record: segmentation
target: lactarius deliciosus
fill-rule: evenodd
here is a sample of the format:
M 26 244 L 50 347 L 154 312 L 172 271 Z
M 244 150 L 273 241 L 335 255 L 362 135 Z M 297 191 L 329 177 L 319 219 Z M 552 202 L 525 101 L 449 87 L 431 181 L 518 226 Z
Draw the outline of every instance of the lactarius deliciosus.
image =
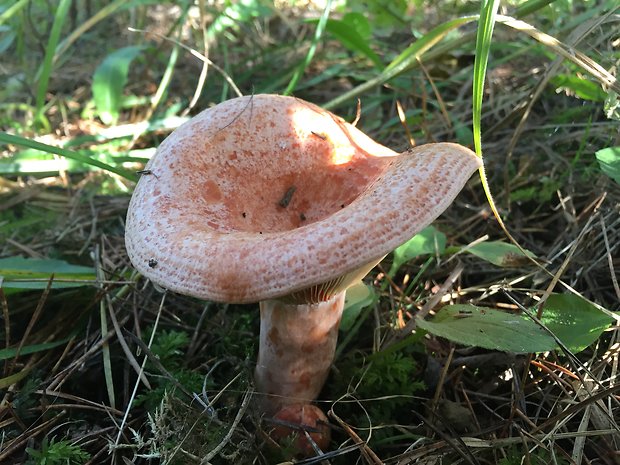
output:
M 399 154 L 377 143 L 349 123 L 315 105 L 296 98 L 271 95 L 256 95 L 232 99 L 206 110 L 177 129 L 163 143 L 147 165 L 131 199 L 126 224 L 126 246 L 132 263 L 146 278 L 171 291 L 215 301 L 233 303 L 260 303 L 261 320 L 259 353 L 255 373 L 256 390 L 263 394 L 261 407 L 268 416 L 291 404 L 305 405 L 318 397 L 333 359 L 346 289 L 367 274 L 384 256 L 428 225 L 448 207 L 481 161 L 468 149 L 452 143 L 436 143 L 416 147 Z

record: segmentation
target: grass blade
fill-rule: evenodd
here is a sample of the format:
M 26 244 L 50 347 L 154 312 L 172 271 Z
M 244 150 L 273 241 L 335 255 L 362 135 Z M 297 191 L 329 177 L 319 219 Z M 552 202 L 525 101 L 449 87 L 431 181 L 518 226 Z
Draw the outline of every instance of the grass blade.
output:
M 114 13 L 123 6 L 127 7 L 136 6 L 125 0 L 117 0 L 99 9 L 96 14 L 84 21 L 59 44 L 54 57 L 55 60 L 65 52 L 75 42 L 86 32 L 96 24 Z M 135 2 L 138 4 L 141 2 Z
M 25 366 L 22 370 L 18 372 L 2 378 L 0 378 L 0 389 L 5 389 L 18 383 L 26 377 L 35 366 L 32 364 L 30 364 Z
M 472 108 L 474 146 L 476 154 L 482 159 L 481 126 L 481 114 L 485 79 L 494 26 L 498 16 L 499 0 L 485 0 L 482 4 L 476 40 L 476 53 L 474 65 Z M 526 257 L 541 269 L 546 271 L 544 267 L 524 249 L 508 230 L 499 213 L 490 189 L 484 164 L 478 169 L 482 186 L 491 210 L 501 228 L 509 239 L 522 253 Z M 537 3 L 536 7 L 543 7 L 542 3 Z
M 502 23 L 514 29 L 525 33 L 547 47 L 555 53 L 572 62 L 597 79 L 601 85 L 611 89 L 617 93 L 620 93 L 620 85 L 615 77 L 595 61 L 583 53 L 560 41 L 554 37 L 540 31 L 531 25 L 523 21 L 508 16 L 498 15 L 497 20 Z
M 482 103 L 484 94 L 484 86 L 493 31 L 496 20 L 499 4 L 499 0 L 485 0 L 482 4 L 476 40 L 476 52 L 474 66 L 474 71 L 472 95 L 472 120 L 475 154 L 482 159 L 481 126 Z M 513 237 L 506 227 L 500 215 L 491 192 L 484 165 L 478 169 L 483 189 L 487 198 L 490 208 L 502 229 L 509 239 L 526 255 L 526 252 Z
M 476 15 L 458 18 L 448 21 L 434 28 L 419 39 L 414 42 L 402 52 L 386 67 L 385 71 L 391 73 L 397 72 L 399 73 L 407 69 L 410 69 L 417 60 L 421 56 L 440 41 L 451 31 L 462 25 L 466 24 L 478 18 Z
M 416 68 L 419 64 L 418 58 L 423 58 L 425 62 L 430 60 L 459 47 L 464 43 L 474 39 L 474 34 L 468 32 L 459 37 L 437 45 L 445 36 L 450 31 L 460 26 L 478 19 L 478 15 L 454 19 L 442 24 L 430 31 L 403 52 L 379 75 L 344 93 L 323 105 L 324 109 L 333 109 L 347 100 L 358 96 L 376 86 L 381 85 L 405 71 Z M 556 0 L 531 0 L 516 9 L 515 16 L 521 18 L 536 12 Z M 409 55 L 406 60 L 405 55 Z
M 548 5 L 555 2 L 557 0 L 528 0 L 517 7 L 515 15 L 518 17 L 523 17 L 538 11 Z
M 18 351 L 15 347 L 10 348 L 0 349 L 0 361 L 9 359 L 13 358 L 18 354 L 22 356 L 28 355 L 39 352 L 45 351 L 59 346 L 68 342 L 73 336 L 59 340 L 55 341 L 29 345 L 21 347 L 21 350 Z
M 347 100 L 357 96 L 376 86 L 381 85 L 402 73 L 419 65 L 418 58 L 422 57 L 426 53 L 446 36 L 451 31 L 463 25 L 475 20 L 479 17 L 475 15 L 455 19 L 446 22 L 436 27 L 430 31 L 421 38 L 417 40 L 406 49 L 386 67 L 379 75 L 344 93 L 323 105 L 322 107 L 326 109 L 332 109 Z
M 152 99 L 150 107 L 146 119 L 150 120 L 164 97 L 168 89 L 174 73 L 176 64 L 179 56 L 179 51 L 181 47 L 179 43 L 174 43 L 174 45 L 171 52 L 163 75 L 156 91 Z M 189 10 L 187 6 L 183 11 L 179 24 L 183 24 L 188 13 Z M 177 34 L 178 39 L 180 39 L 182 34 L 183 28 L 179 27 Z M 137 138 L 139 134 L 134 134 L 134 142 Z M 203 69 L 205 69 L 206 63 L 203 63 Z
M 44 60 L 39 77 L 36 96 L 37 121 L 42 113 L 45 103 L 45 99 L 53 66 L 53 60 L 64 22 L 68 15 L 68 11 L 71 4 L 71 0 L 60 0 L 54 18 L 54 20 L 46 48 Z
M 118 175 L 126 179 L 134 182 L 138 179 L 137 175 L 127 170 L 109 165 L 98 160 L 90 157 L 81 153 L 50 145 L 22 137 L 2 132 L 0 132 L 0 143 L 12 144 L 26 147 L 61 156 L 78 161 L 85 164 L 97 167 Z
M 295 71 L 292 78 L 283 94 L 284 95 L 290 95 L 294 90 L 300 78 L 311 61 L 315 53 L 317 45 L 321 38 L 325 29 L 331 8 L 332 1 L 328 0 L 321 16 L 318 22 L 312 42 L 304 60 L 300 66 Z
M 114 381 L 112 372 L 112 368 L 110 348 L 108 338 L 107 338 L 109 331 L 106 313 L 106 299 L 101 299 L 99 303 L 101 336 L 103 340 L 102 348 L 103 368 L 104 377 L 109 401 L 112 408 L 116 407 L 115 393 L 114 388 Z M 97 279 L 101 282 L 105 280 L 105 275 L 100 262 L 100 250 L 98 245 L 95 249 L 96 265 L 96 271 Z M 105 292 L 103 289 L 103 285 L 100 285 L 101 292 Z
M 49 288 L 54 289 L 81 286 L 88 284 L 94 284 L 96 277 L 92 268 L 84 266 L 74 265 L 58 259 L 38 259 L 15 256 L 0 259 L 0 276 L 2 280 L 1 285 L 3 289 L 24 290 Z
M 15 15 L 23 8 L 27 5 L 29 0 L 19 0 L 0 14 L 0 26 Z
M 474 144 L 476 154 L 482 158 L 481 135 L 481 115 L 485 78 L 492 36 L 496 18 L 497 11 L 500 3 L 499 0 L 487 0 L 482 3 L 476 41 L 476 50 L 474 66 L 473 89 L 473 122 Z

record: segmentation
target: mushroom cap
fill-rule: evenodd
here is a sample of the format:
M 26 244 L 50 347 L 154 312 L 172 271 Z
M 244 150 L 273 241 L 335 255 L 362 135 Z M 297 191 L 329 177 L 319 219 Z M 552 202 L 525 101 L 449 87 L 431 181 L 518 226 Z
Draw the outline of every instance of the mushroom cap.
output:
M 329 112 L 297 98 L 272 95 L 255 95 L 231 99 L 204 111 L 174 131 L 161 145 L 137 185 L 130 202 L 126 223 L 126 245 L 130 260 L 138 271 L 162 287 L 181 293 L 219 302 L 246 303 L 298 294 L 326 283 L 333 288 L 341 284 L 344 276 L 353 276 L 369 269 L 388 253 L 424 228 L 445 210 L 480 164 L 480 160 L 468 148 L 449 143 L 422 145 L 399 154 L 375 142 L 353 126 Z

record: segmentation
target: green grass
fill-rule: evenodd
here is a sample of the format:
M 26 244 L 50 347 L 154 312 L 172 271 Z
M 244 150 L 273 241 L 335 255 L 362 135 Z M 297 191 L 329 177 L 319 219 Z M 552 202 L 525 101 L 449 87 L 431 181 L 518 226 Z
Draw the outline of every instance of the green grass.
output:
M 36 109 L 37 113 L 36 120 L 42 123 L 43 119 L 43 114 L 49 82 L 53 66 L 53 62 L 63 25 L 67 17 L 68 11 L 72 0 L 60 0 L 58 5 L 54 13 L 54 19 L 47 44 L 43 63 L 38 74 L 38 83 L 36 97 Z
M 36 450 L 31 448 L 25 449 L 30 457 L 26 464 L 31 465 L 79 465 L 84 463 L 90 459 L 90 454 L 82 450 L 79 445 L 73 444 L 66 440 L 56 441 L 53 439 L 49 442 L 45 439 L 41 446 L 41 450 Z
M 303 3 L 248 0 L 238 2 L 74 1 L 0 1 L 0 46 L 5 47 L 0 76 L 6 87 L 0 90 L 0 426 L 0 463 L 105 463 L 199 463 L 207 456 L 214 463 L 271 463 L 291 459 L 264 447 L 266 426 L 249 402 L 259 322 L 257 306 L 226 306 L 161 291 L 133 272 L 124 248 L 124 219 L 131 191 L 144 165 L 169 133 L 199 111 L 239 94 L 286 93 L 314 102 L 353 122 L 360 104 L 359 127 L 380 142 L 401 152 L 414 142 L 460 141 L 484 158 L 485 170 L 473 178 L 450 209 L 429 229 L 388 256 L 365 280 L 367 287 L 345 319 L 333 369 L 318 404 L 335 412 L 330 464 L 372 461 L 373 455 L 387 463 L 565 463 L 595 461 L 614 453 L 618 439 L 615 371 L 619 303 L 620 194 L 617 141 L 618 107 L 616 1 L 439 2 L 392 0 L 326 2 L 321 8 Z M 476 331 L 498 320 L 520 325 L 532 339 L 480 337 Z M 538 354 L 505 353 L 495 350 L 510 342 L 550 349 Z M 422 316 L 426 331 L 408 332 Z M 356 446 L 356 436 L 367 442 L 365 451 Z M 523 250 L 508 244 L 507 232 Z

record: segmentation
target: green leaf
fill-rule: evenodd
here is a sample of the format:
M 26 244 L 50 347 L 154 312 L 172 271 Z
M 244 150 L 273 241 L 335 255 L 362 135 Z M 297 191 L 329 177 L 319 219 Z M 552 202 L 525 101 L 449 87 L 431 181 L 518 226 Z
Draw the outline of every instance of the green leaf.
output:
M 446 236 L 432 226 L 428 226 L 407 242 L 394 250 L 392 265 L 389 274 L 392 278 L 401 266 L 414 258 L 422 255 L 437 254 L 441 254 L 445 251 L 446 245 Z
M 356 31 L 356 32 L 363 40 L 368 41 L 372 41 L 372 27 L 368 18 L 366 15 L 360 12 L 347 12 L 342 16 L 342 21 Z
M 412 3 L 405 0 L 374 0 L 370 1 L 364 0 L 348 0 L 346 3 L 348 9 L 355 11 L 355 14 L 362 14 L 371 19 L 373 27 L 376 31 L 382 35 L 389 35 L 396 29 L 401 28 L 408 23 L 407 11 L 408 3 Z
M 488 349 L 520 353 L 541 352 L 558 349 L 559 345 L 551 334 L 526 315 L 501 311 L 495 309 L 478 307 L 468 304 L 459 304 L 443 307 L 432 320 L 417 319 L 420 328 L 436 335 L 464 345 L 481 347 Z M 545 305 L 541 321 L 570 351 L 576 353 L 591 345 L 614 320 L 585 300 L 575 295 L 554 294 L 550 296 Z
M 459 144 L 466 146 L 472 146 L 474 138 L 473 136 L 473 132 L 470 126 L 465 124 L 459 120 L 454 123 L 454 128 L 456 140 Z
M 432 320 L 417 319 L 417 326 L 437 336 L 445 338 L 463 345 L 480 347 L 488 349 L 522 353 L 548 351 L 555 347 L 555 341 L 545 330 L 523 315 L 504 312 L 494 309 L 477 307 L 469 304 L 457 304 L 443 307 Z
M 362 310 L 371 305 L 378 299 L 378 297 L 373 288 L 360 281 L 360 282 L 348 288 L 346 292 L 343 314 L 340 325 L 340 330 L 347 332 L 352 327 Z
M 379 57 L 368 44 L 368 37 L 367 35 L 370 31 L 370 27 L 367 19 L 360 13 L 348 13 L 341 20 L 333 19 L 328 19 L 326 25 L 326 30 L 330 33 L 343 45 L 350 50 L 366 57 L 372 61 L 377 68 L 383 68 L 383 63 Z M 312 22 L 318 22 L 318 20 L 312 20 Z
M 620 99 L 617 93 L 612 90 L 611 89 L 608 93 L 604 103 L 604 111 L 607 118 L 610 119 L 620 121 Z
M 535 254 L 526 250 L 527 254 L 526 256 L 518 247 L 513 244 L 496 241 L 489 241 L 477 244 L 467 249 L 466 252 L 470 253 L 497 266 L 504 267 L 519 266 L 529 262 L 528 257 L 535 257 Z
M 551 294 L 545 303 L 541 321 L 571 352 L 576 353 L 588 347 L 599 338 L 603 331 L 609 327 L 614 320 L 586 300 L 574 294 Z
M 562 74 L 558 74 L 551 79 L 551 83 L 558 89 L 569 90 L 576 96 L 583 99 L 598 102 L 603 102 L 607 96 L 607 94 L 598 83 L 572 75 Z
M 103 122 L 108 125 L 115 124 L 119 117 L 123 92 L 125 86 L 128 78 L 129 66 L 134 59 L 145 49 L 145 46 L 128 46 L 115 51 L 108 55 L 96 69 L 93 77 L 92 90 L 94 101 L 97 108 L 98 115 Z
M 599 150 L 595 154 L 601 169 L 606 175 L 613 179 L 616 183 L 620 184 L 620 145 L 615 147 L 610 147 Z
M 209 41 L 214 40 L 220 34 L 226 30 L 240 23 L 248 22 L 255 18 L 269 15 L 273 11 L 259 0 L 240 0 L 235 2 L 231 2 L 224 10 L 211 24 L 207 30 L 207 37 Z
M 62 288 L 83 286 L 87 283 L 81 282 L 65 282 L 65 280 L 77 280 L 82 281 L 87 280 L 96 283 L 96 276 L 94 268 L 82 266 L 73 265 L 61 260 L 53 259 L 40 259 L 17 257 L 0 259 L 0 275 L 1 287 L 9 289 L 46 289 L 50 277 L 54 276 L 54 280 L 51 287 L 55 289 Z

